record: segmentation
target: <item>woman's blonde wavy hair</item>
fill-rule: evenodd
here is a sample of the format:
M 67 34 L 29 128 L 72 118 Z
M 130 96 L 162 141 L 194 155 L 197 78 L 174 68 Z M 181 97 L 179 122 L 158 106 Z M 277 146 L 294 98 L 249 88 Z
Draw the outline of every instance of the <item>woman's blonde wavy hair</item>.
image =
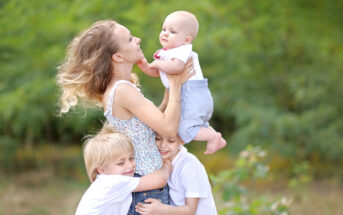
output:
M 78 104 L 78 100 L 84 98 L 88 101 L 94 102 L 101 106 L 102 97 L 105 91 L 107 86 L 111 79 L 113 74 L 113 70 L 112 55 L 119 51 L 119 45 L 117 37 L 114 32 L 115 28 L 117 27 L 118 23 L 112 20 L 103 20 L 95 23 L 88 29 L 84 31 L 78 36 L 74 38 L 68 46 L 65 60 L 58 68 L 57 83 L 60 87 L 62 92 L 60 100 L 60 114 L 67 112 Z M 131 82 L 138 84 L 138 77 L 133 73 L 131 77 Z

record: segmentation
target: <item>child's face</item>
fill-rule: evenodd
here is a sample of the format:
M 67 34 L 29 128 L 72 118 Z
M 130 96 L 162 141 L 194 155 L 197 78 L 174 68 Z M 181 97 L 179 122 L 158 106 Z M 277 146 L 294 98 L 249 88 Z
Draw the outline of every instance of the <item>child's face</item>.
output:
M 174 15 L 169 15 L 165 20 L 162 27 L 162 30 L 159 37 L 160 42 L 163 48 L 168 49 L 169 49 L 175 48 L 189 43 L 192 41 L 187 40 L 187 37 L 190 37 L 187 32 L 187 31 L 183 26 L 181 17 Z
M 99 167 L 99 170 L 98 170 L 100 174 L 111 175 L 122 175 L 129 176 L 133 177 L 135 171 L 136 165 L 135 161 L 134 156 L 133 154 L 127 152 L 120 156 L 110 161 L 105 165 L 101 167 Z
M 180 150 L 180 147 L 182 143 L 182 141 L 179 136 L 173 137 L 169 137 L 169 138 L 161 136 L 162 135 L 156 134 L 156 144 L 163 159 L 169 160 L 172 161 L 176 156 Z
M 118 24 L 114 31 L 115 31 L 115 33 L 118 38 L 119 47 L 119 51 L 117 52 L 122 58 L 125 62 L 134 63 L 135 63 L 144 57 L 144 56 L 140 47 L 140 42 L 141 42 L 140 38 L 131 35 L 130 31 L 125 27 L 121 25 Z

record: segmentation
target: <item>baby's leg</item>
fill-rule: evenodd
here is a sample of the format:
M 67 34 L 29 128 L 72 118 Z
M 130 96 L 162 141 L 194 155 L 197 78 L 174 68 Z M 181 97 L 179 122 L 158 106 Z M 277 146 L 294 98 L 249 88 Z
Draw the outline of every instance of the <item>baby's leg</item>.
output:
M 195 137 L 194 140 L 199 141 L 207 141 L 207 145 L 206 150 L 204 153 L 205 154 L 212 154 L 218 150 L 222 148 L 226 145 L 226 142 L 224 138 L 223 140 L 221 133 L 217 132 L 211 127 L 210 126 L 208 127 L 201 127 L 198 133 Z

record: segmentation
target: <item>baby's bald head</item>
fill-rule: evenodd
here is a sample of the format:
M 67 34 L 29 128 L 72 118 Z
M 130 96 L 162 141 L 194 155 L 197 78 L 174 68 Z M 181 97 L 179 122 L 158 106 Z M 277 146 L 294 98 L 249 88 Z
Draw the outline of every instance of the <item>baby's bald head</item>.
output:
M 192 41 L 195 39 L 198 33 L 199 25 L 198 21 L 195 16 L 195 15 L 187 11 L 176 11 L 168 15 L 166 19 L 169 17 L 170 18 L 177 18 L 181 21 L 184 28 L 183 29 L 192 37 Z

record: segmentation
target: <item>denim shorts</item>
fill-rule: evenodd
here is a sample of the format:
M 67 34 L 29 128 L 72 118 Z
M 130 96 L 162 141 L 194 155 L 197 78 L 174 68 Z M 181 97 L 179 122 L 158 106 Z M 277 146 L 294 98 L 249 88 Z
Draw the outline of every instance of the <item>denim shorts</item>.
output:
M 199 131 L 201 127 L 208 127 L 209 125 L 208 121 L 209 121 L 212 115 L 213 111 L 213 99 L 210 91 L 208 87 L 208 82 L 206 78 L 202 80 L 189 80 L 182 85 L 181 92 L 181 113 L 180 122 L 178 130 L 178 134 L 184 143 L 188 143 L 193 140 Z
M 165 187 L 158 189 L 151 190 L 147 191 L 139 192 L 133 192 L 132 195 L 132 202 L 129 210 L 128 215 L 141 215 L 135 211 L 135 207 L 138 202 L 144 202 L 144 200 L 150 198 L 159 199 L 162 203 L 166 204 L 170 204 L 169 189 L 168 183 Z M 141 177 L 140 175 L 135 173 L 134 177 Z

